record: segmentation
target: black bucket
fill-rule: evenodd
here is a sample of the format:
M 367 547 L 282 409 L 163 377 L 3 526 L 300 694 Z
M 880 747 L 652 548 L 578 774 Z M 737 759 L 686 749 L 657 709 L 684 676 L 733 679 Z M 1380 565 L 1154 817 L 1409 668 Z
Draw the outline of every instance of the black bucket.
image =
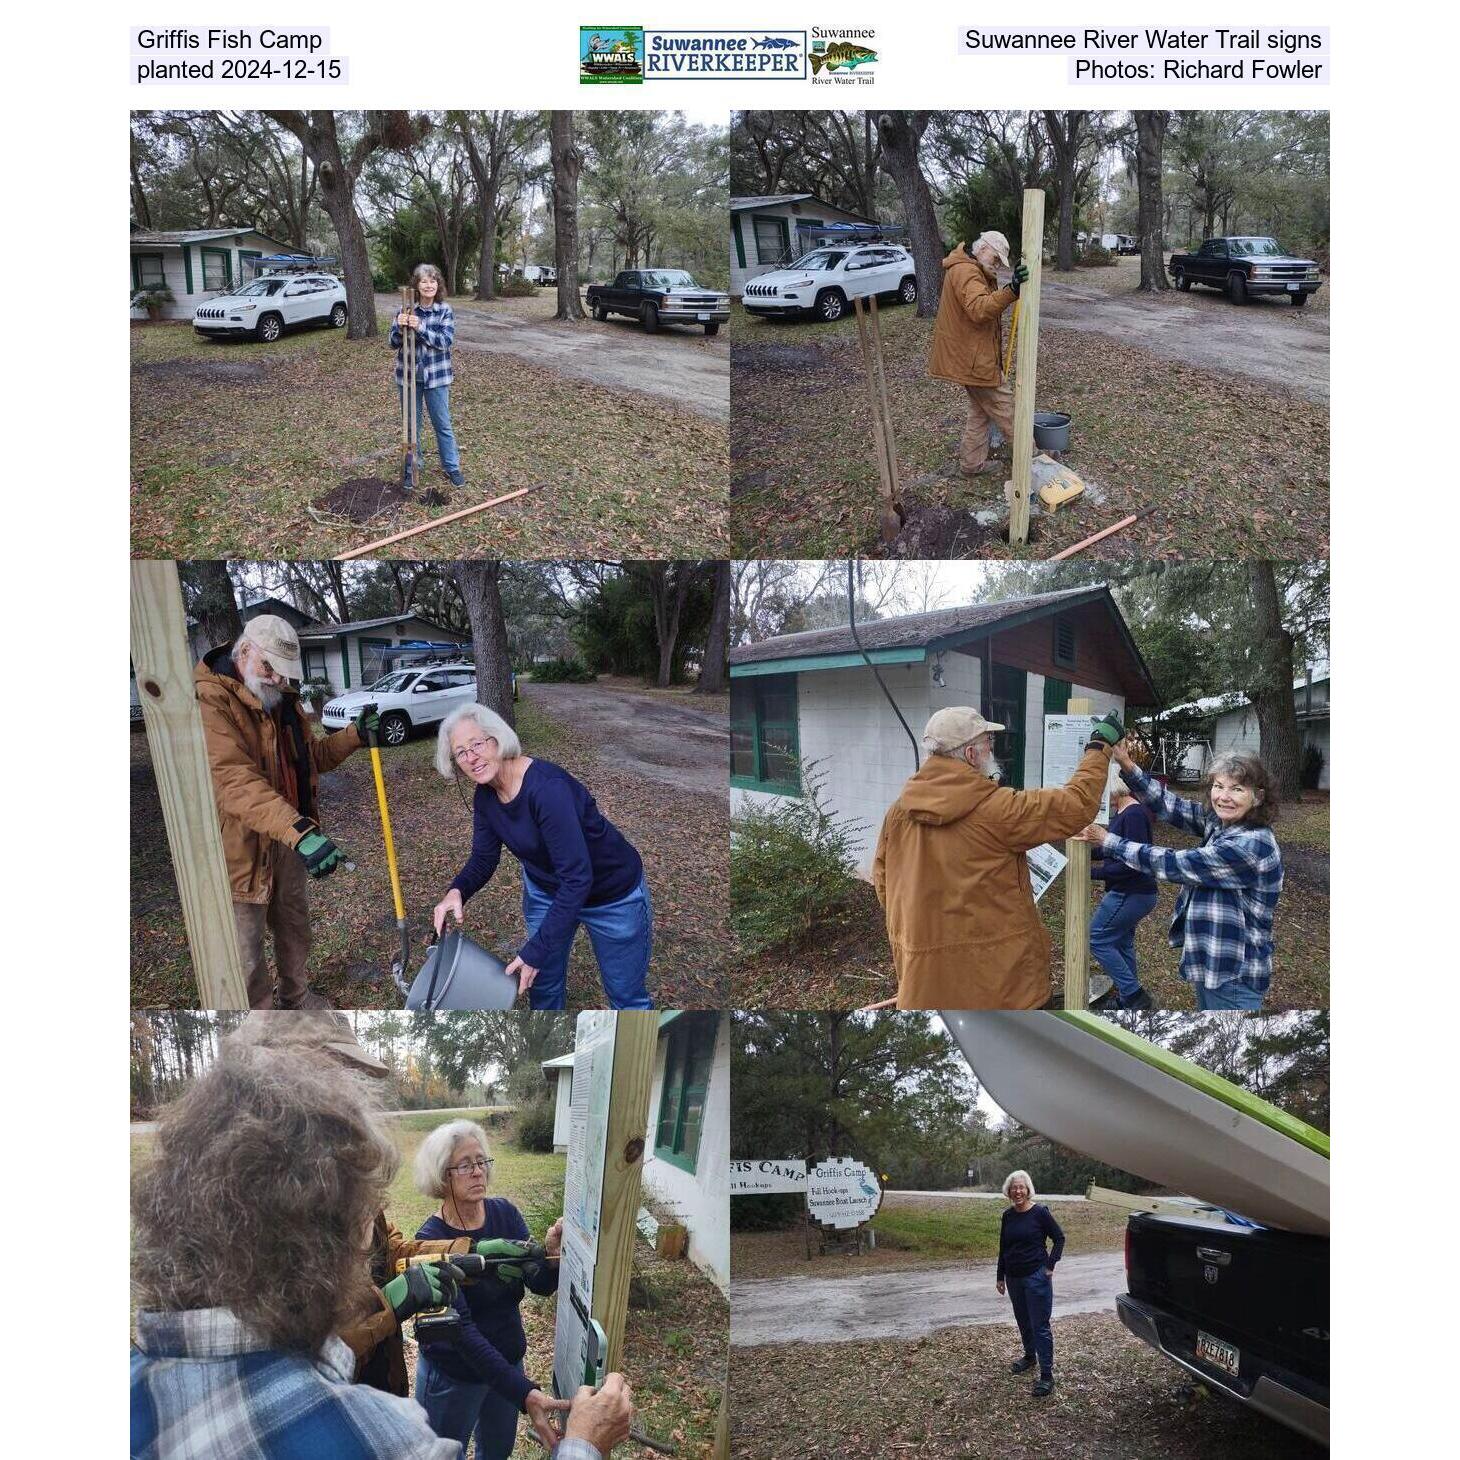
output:
M 447 931 L 430 948 L 421 969 L 406 994 L 406 1009 L 509 1010 L 514 1007 L 518 994 L 518 980 L 506 974 L 504 962 L 471 940 L 457 927 Z
M 1059 454 L 1069 450 L 1071 418 L 1068 414 L 1060 412 L 1036 412 L 1034 418 L 1034 437 L 1036 446 L 1042 451 Z

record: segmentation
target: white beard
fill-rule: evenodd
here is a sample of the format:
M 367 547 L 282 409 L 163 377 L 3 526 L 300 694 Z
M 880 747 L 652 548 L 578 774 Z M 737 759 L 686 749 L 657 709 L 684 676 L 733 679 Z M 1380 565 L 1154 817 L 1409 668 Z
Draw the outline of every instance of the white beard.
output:
M 1003 771 L 999 763 L 991 752 L 981 759 L 979 768 L 982 773 L 995 782 L 999 782 L 1002 778 Z
M 250 675 L 244 674 L 242 678 L 247 688 L 258 698 L 265 712 L 272 713 L 282 701 L 282 693 L 278 688 Z

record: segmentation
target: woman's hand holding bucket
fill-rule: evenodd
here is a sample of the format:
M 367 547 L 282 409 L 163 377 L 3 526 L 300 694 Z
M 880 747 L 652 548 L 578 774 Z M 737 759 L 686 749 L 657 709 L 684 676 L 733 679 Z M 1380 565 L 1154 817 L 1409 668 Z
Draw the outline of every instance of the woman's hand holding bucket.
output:
M 539 970 L 526 964 L 519 955 L 507 967 L 505 971 L 508 976 L 516 976 L 519 980 L 519 992 L 524 995 L 536 980 Z
M 459 888 L 451 888 L 433 910 L 433 922 L 438 939 L 443 934 L 445 921 L 448 915 L 453 915 L 459 925 L 464 923 L 463 900 Z

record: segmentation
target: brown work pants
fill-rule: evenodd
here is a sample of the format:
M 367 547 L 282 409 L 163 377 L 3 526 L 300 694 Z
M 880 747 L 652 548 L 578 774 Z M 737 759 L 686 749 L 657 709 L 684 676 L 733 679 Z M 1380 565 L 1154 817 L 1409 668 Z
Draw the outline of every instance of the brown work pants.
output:
M 1014 434 L 1014 407 L 1013 392 L 1006 380 L 995 386 L 965 386 L 968 396 L 968 417 L 959 450 L 959 467 L 964 474 L 975 474 L 983 468 L 988 458 L 989 422 L 996 422 L 1006 439 L 1012 442 Z
M 312 942 L 307 897 L 307 875 L 302 858 L 294 851 L 278 843 L 272 845 L 273 883 L 269 901 L 265 904 L 234 902 L 236 935 L 251 1009 L 274 1007 L 273 984 L 265 944 L 267 932 L 272 932 L 274 960 L 277 968 L 279 1004 L 287 1008 L 298 1004 L 308 988 L 306 963 Z

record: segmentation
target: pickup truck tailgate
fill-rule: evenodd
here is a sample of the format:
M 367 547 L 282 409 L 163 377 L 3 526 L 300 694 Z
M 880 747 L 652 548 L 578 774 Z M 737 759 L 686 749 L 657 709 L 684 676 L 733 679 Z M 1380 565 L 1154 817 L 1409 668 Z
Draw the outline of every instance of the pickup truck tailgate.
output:
M 1325 1239 L 1264 1228 L 1221 1226 L 1173 1217 L 1136 1214 L 1128 1222 L 1126 1241 L 1127 1276 L 1131 1296 L 1190 1323 L 1194 1328 L 1233 1345 L 1246 1358 L 1327 1379 L 1329 1360 L 1329 1242 Z

